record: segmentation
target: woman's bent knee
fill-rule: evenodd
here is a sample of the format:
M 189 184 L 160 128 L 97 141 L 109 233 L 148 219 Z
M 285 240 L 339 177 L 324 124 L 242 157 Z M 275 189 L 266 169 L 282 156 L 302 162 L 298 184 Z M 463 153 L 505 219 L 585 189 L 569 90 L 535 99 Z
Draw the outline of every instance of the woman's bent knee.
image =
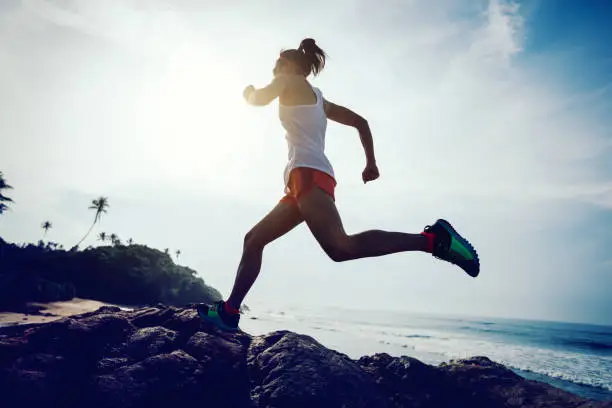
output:
M 244 236 L 243 247 L 243 251 L 262 251 L 266 243 L 262 242 L 255 231 L 251 230 Z
M 330 245 L 328 246 L 324 246 L 323 248 L 326 253 L 329 257 L 329 258 L 335 262 L 342 262 L 347 261 L 353 259 L 353 254 L 351 250 L 348 245 Z

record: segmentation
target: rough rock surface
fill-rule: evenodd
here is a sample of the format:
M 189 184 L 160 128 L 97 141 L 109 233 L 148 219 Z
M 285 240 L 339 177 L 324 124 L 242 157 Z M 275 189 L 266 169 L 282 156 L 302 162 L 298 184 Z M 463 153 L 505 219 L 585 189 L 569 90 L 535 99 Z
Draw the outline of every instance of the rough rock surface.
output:
M 343 354 L 327 349 L 311 337 L 284 331 L 253 337 L 245 333 L 226 333 L 201 322 L 193 309 L 159 306 L 129 312 L 111 307 L 45 324 L 16 326 L 0 329 L 0 406 L 5 407 L 143 407 L 162 406 L 187 407 L 361 407 L 483 407 L 533 407 L 612 408 L 612 402 L 589 401 L 542 383 L 525 380 L 503 366 L 483 357 L 455 361 L 434 367 L 409 357 L 396 358 L 382 353 L 353 360 Z

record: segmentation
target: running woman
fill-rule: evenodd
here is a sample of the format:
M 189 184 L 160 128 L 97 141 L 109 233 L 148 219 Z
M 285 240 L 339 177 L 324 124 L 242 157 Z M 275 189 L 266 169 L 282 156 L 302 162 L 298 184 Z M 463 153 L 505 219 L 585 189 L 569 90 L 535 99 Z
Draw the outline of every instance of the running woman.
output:
M 333 167 L 324 153 L 327 119 L 355 128 L 358 132 L 366 155 L 366 165 L 361 178 L 365 184 L 379 178 L 371 131 L 366 119 L 349 109 L 326 100 L 319 89 L 311 85 L 307 79 L 311 74 L 318 75 L 325 66 L 326 55 L 313 39 L 303 39 L 298 48 L 282 51 L 274 66 L 272 83 L 263 88 L 246 87 L 243 96 L 249 104 L 263 107 L 279 97 L 279 118 L 286 132 L 288 147 L 288 162 L 284 171 L 285 195 L 269 213 L 245 235 L 242 255 L 230 297 L 211 305 L 199 303 L 197 310 L 202 319 L 209 321 L 226 330 L 237 330 L 240 316 L 239 308 L 260 272 L 264 247 L 304 222 L 327 255 L 336 263 L 367 257 L 375 257 L 406 251 L 420 251 L 430 253 L 435 257 L 458 266 L 472 277 L 478 276 L 480 267 L 478 255 L 472 245 L 455 230 L 448 221 L 440 219 L 420 233 L 408 233 L 371 230 L 352 235 L 347 234 L 335 204 L 334 190 L 336 185 Z

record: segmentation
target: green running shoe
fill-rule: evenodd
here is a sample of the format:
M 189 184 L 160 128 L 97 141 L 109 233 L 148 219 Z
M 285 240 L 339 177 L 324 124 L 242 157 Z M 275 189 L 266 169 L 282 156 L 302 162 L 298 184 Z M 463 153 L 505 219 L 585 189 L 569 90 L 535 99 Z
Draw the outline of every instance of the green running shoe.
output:
M 434 234 L 433 256 L 437 258 L 451 263 L 458 266 L 466 272 L 469 276 L 476 277 L 479 275 L 480 265 L 478 254 L 471 244 L 456 231 L 449 222 L 443 219 L 439 219 L 431 226 L 426 226 L 424 230 L 425 232 Z
M 201 303 L 196 306 L 197 313 L 203 320 L 209 322 L 226 331 L 238 331 L 239 329 L 238 325 L 240 317 L 240 314 L 230 314 L 225 311 L 224 306 L 224 301 L 220 301 L 210 305 Z

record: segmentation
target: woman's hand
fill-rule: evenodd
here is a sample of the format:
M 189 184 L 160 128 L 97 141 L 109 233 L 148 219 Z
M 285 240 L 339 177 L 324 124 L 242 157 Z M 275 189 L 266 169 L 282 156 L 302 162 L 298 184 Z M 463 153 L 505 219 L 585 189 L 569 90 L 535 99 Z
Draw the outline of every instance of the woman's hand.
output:
M 249 85 L 244 89 L 243 94 L 244 99 L 248 102 L 249 100 L 250 95 L 254 92 L 255 92 L 255 88 L 253 85 Z
M 362 178 L 364 183 L 378 179 L 380 175 L 376 163 L 368 163 L 362 173 Z

